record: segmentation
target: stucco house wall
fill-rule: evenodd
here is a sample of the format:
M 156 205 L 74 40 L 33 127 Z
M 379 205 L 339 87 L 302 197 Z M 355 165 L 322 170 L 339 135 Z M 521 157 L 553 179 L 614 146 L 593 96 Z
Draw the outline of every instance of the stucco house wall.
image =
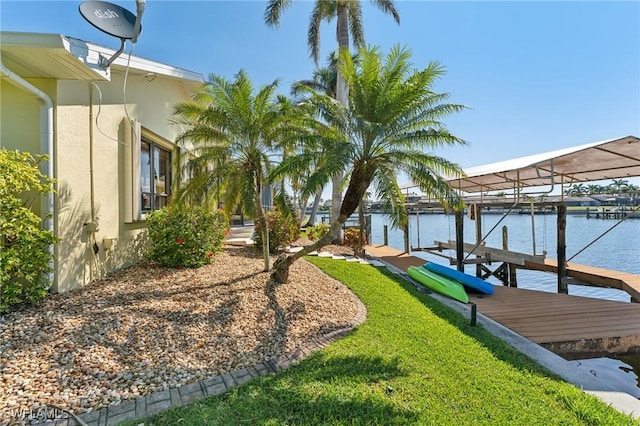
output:
M 109 272 L 138 262 L 145 252 L 145 226 L 144 215 L 126 214 L 127 209 L 132 210 L 130 198 L 139 197 L 139 171 L 131 167 L 132 153 L 139 148 L 139 135 L 132 133 L 131 122 L 141 127 L 141 136 L 177 155 L 176 137 L 185 129 L 171 123 L 172 108 L 178 102 L 190 100 L 190 94 L 204 80 L 201 75 L 144 60 L 130 62 L 125 92 L 124 85 L 126 62 L 123 58 L 111 65 L 107 79 L 97 76 L 94 80 L 83 78 L 30 78 L 25 75 L 25 80 L 48 95 L 54 103 L 54 167 L 56 182 L 56 194 L 54 200 L 54 231 L 61 241 L 54 246 L 55 268 L 53 291 L 62 292 L 83 286 Z M 0 111 L 0 147 L 37 153 L 41 152 L 39 117 L 40 101 L 26 90 L 18 89 L 4 78 L 1 82 Z M 142 64 L 141 69 L 135 67 L 137 62 Z

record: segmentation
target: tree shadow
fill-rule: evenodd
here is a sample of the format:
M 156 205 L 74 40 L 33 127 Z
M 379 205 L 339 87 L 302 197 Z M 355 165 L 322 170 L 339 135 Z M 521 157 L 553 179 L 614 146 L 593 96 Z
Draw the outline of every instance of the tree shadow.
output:
M 317 352 L 289 370 L 254 381 L 219 396 L 208 398 L 200 402 L 196 417 L 212 415 L 221 424 L 358 424 L 362 425 L 383 424 L 415 424 L 418 420 L 418 414 L 400 404 L 386 385 L 395 379 L 406 375 L 399 366 L 399 360 L 355 355 L 331 356 Z M 166 412 L 153 418 L 153 424 L 174 424 L 182 418 L 195 418 L 184 413 L 194 409 L 193 405 Z M 231 411 L 229 407 L 242 407 Z
M 56 291 L 66 291 L 73 287 L 80 287 L 89 282 L 89 270 L 92 253 L 85 228 L 85 224 L 91 220 L 91 211 L 88 197 L 75 198 L 69 184 L 65 180 L 58 183 L 57 201 L 59 206 L 58 215 L 57 236 L 60 240 L 57 246 L 57 282 Z

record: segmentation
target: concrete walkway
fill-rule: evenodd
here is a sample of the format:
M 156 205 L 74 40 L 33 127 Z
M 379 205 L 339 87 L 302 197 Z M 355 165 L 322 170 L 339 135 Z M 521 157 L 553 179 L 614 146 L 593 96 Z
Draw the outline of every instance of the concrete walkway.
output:
M 248 224 L 246 225 L 234 225 L 230 227 L 230 233 L 225 240 L 225 244 L 233 245 L 238 246 L 253 245 L 254 243 L 253 237 L 255 228 L 253 224 Z

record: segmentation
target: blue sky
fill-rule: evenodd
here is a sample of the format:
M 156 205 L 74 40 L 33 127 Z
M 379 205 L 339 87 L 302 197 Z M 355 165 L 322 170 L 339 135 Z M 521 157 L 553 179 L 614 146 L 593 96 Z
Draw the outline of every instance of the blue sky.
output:
M 411 48 L 415 67 L 423 67 L 431 60 L 438 60 L 448 72 L 437 82 L 436 91 L 451 93 L 451 101 L 469 106 L 468 110 L 444 120 L 451 131 L 470 142 L 470 146 L 437 152 L 465 167 L 475 166 L 627 135 L 640 135 L 640 1 L 590 1 L 499 1 L 395 1 L 401 20 L 400 26 L 368 2 L 363 0 L 365 35 L 368 44 L 378 45 L 386 52 L 394 43 Z M 175 1 L 147 0 L 143 21 L 143 31 L 135 48 L 135 55 L 198 72 L 206 76 L 211 73 L 231 77 L 243 67 L 258 86 L 279 79 L 281 92 L 288 93 L 291 82 L 309 77 L 314 68 L 306 47 L 306 36 L 312 1 L 295 2 L 283 14 L 279 30 L 268 28 L 263 20 L 266 1 Z M 79 1 L 10 1 L 0 0 L 0 27 L 5 31 L 60 33 L 117 49 L 120 41 L 97 31 L 78 14 Z M 335 21 L 321 30 L 321 59 L 336 47 Z M 111 0 L 134 12 L 135 0 Z

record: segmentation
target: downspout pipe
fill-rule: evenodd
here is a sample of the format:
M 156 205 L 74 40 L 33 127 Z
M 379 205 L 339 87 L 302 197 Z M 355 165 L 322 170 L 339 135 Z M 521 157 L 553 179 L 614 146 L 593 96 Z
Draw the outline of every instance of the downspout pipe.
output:
M 36 96 L 41 101 L 40 114 L 40 147 L 41 153 L 46 154 L 49 158 L 42 170 L 49 178 L 54 179 L 54 148 L 53 125 L 53 103 L 50 97 L 45 93 L 6 67 L 0 57 L 0 72 L 9 79 L 12 84 Z M 46 214 L 44 222 L 45 229 L 52 232 L 54 231 L 54 204 L 53 193 L 49 192 L 45 197 L 44 207 L 46 208 Z M 51 244 L 47 250 L 52 254 L 52 260 L 50 266 L 52 271 L 48 275 L 49 280 L 53 285 L 55 277 L 54 260 L 53 261 L 54 248 Z

